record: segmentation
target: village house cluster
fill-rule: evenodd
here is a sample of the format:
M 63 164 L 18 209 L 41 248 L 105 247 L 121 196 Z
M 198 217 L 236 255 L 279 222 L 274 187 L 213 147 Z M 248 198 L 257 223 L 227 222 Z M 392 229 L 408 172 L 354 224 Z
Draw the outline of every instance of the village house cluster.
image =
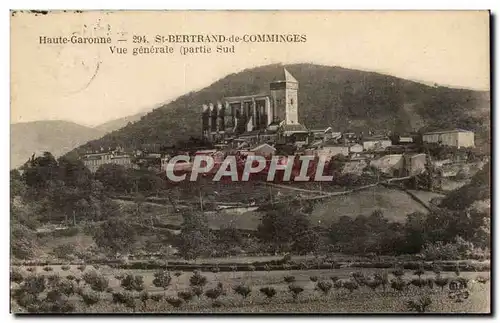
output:
M 284 69 L 281 79 L 270 83 L 269 92 L 234 97 L 225 97 L 218 102 L 202 104 L 201 110 L 202 136 L 215 149 L 202 149 L 192 152 L 184 152 L 190 155 L 209 155 L 220 161 L 230 154 L 263 156 L 267 158 L 276 154 L 289 155 L 278 151 L 285 146 L 291 146 L 295 148 L 294 154 L 303 155 L 311 155 L 326 159 L 341 155 L 345 158 L 344 172 L 359 173 L 367 166 L 372 166 L 389 175 L 394 176 L 417 174 L 425 169 L 426 155 L 415 150 L 415 137 L 410 135 L 389 136 L 385 133 L 374 134 L 370 132 L 366 135 L 352 132 L 336 132 L 333 126 L 320 129 L 309 129 L 299 122 L 298 106 L 299 102 L 298 97 L 299 83 L 290 72 Z M 123 148 L 118 147 L 112 151 L 100 151 L 87 154 L 82 157 L 84 164 L 94 173 L 103 164 L 117 164 L 129 168 L 146 168 L 161 172 L 165 172 L 169 160 L 173 157 L 171 153 L 163 152 L 153 149 L 130 152 L 126 153 Z M 474 148 L 474 132 L 461 129 L 454 129 L 424 133 L 421 138 L 422 142 L 458 148 Z M 190 168 L 190 162 L 178 164 L 177 168 Z

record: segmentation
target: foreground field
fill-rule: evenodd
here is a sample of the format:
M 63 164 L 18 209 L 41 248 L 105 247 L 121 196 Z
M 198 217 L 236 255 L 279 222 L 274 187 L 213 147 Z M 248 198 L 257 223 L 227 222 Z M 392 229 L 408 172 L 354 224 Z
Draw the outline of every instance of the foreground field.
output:
M 76 303 L 74 312 L 88 313 L 119 312 L 153 312 L 157 313 L 200 312 L 208 313 L 217 312 L 248 313 L 293 312 L 356 313 L 375 313 L 410 312 L 407 302 L 423 296 L 430 296 L 431 303 L 426 311 L 441 313 L 490 313 L 490 281 L 481 281 L 481 277 L 489 277 L 489 273 L 465 272 L 459 274 L 461 278 L 470 282 L 467 288 L 469 296 L 459 302 L 448 297 L 452 289 L 451 285 L 442 288 L 434 285 L 417 287 L 410 282 L 418 277 L 408 270 L 403 276 L 406 286 L 401 290 L 395 290 L 389 283 L 384 289 L 382 285 L 374 288 L 361 284 L 352 290 L 343 286 L 334 286 L 325 293 L 318 289 L 318 282 L 352 281 L 354 268 L 326 270 L 297 270 L 262 272 L 240 272 L 200 273 L 206 278 L 207 284 L 202 286 L 206 295 L 194 296 L 188 301 L 173 305 L 165 299 L 177 299 L 178 292 L 188 292 L 192 286 L 189 279 L 195 275 L 191 272 L 180 272 L 172 273 L 171 280 L 166 290 L 154 284 L 154 271 L 112 269 L 108 267 L 99 267 L 98 271 L 109 283 L 106 292 L 100 292 L 100 301 L 90 305 L 79 301 L 78 293 L 70 297 Z M 121 281 L 126 274 L 142 276 L 142 293 L 132 292 L 136 299 L 134 305 L 117 304 L 110 293 L 124 292 Z M 57 275 L 63 278 L 72 277 L 82 277 L 82 270 L 73 266 L 68 270 L 57 270 Z M 363 269 L 355 272 L 369 278 L 384 271 L 370 269 Z M 264 286 L 276 289 L 276 294 L 269 298 L 260 291 Z M 235 291 L 235 286 L 248 286 L 249 294 L 245 297 Z M 214 298 L 207 296 L 207 291 L 216 290 L 222 286 L 223 293 Z M 426 272 L 421 276 L 421 280 L 436 279 L 437 275 L 431 272 Z M 457 278 L 456 273 L 444 272 L 438 276 L 452 280 Z M 292 285 L 303 289 L 296 298 L 290 290 Z M 36 273 L 47 277 L 55 274 L 38 268 Z M 396 280 L 394 274 L 388 274 L 388 282 Z M 16 312 L 23 312 L 21 308 L 13 305 L 12 310 Z M 84 290 L 91 290 L 82 282 L 79 286 Z M 95 272 L 89 265 L 83 272 Z M 285 282 L 285 277 L 294 277 L 293 281 Z M 17 268 L 27 276 L 26 268 Z M 154 300 L 153 295 L 161 297 Z

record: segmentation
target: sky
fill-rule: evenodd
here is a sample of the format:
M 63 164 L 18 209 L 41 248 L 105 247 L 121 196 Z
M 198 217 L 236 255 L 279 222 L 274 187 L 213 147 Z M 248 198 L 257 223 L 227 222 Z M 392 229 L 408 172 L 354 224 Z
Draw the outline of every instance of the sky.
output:
M 490 90 L 489 44 L 489 13 L 485 11 L 402 11 L 398 12 L 348 11 L 253 11 L 249 12 L 227 11 L 100 12 L 92 11 L 81 13 L 50 12 L 46 15 L 27 13 L 16 13 L 11 19 L 11 123 L 45 120 L 69 120 L 83 125 L 94 126 L 107 121 L 145 111 L 172 100 L 181 95 L 204 88 L 226 75 L 257 66 L 278 63 L 288 64 L 304 62 L 379 72 L 426 83 L 482 90 Z M 132 55 L 132 49 L 141 45 L 132 43 L 132 36 L 146 36 L 150 47 L 156 35 L 184 34 L 208 34 L 224 35 L 267 34 L 298 34 L 307 36 L 307 41 L 300 43 L 237 43 L 232 54 L 220 53 L 181 55 L 179 46 L 187 44 L 168 44 L 174 48 L 174 54 Z M 113 44 L 40 44 L 40 37 L 73 36 L 110 36 Z M 110 46 L 128 47 L 128 54 L 111 54 Z M 128 42 L 117 42 L 122 37 L 127 38 Z M 205 44 L 214 50 L 215 44 Z

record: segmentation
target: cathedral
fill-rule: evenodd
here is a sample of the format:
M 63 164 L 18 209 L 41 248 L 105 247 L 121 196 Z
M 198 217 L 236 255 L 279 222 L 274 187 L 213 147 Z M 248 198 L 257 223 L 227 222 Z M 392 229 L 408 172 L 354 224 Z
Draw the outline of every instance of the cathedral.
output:
M 307 137 L 308 130 L 299 123 L 298 112 L 298 81 L 292 76 L 290 72 L 284 69 L 283 74 L 279 80 L 270 83 L 270 89 L 268 93 L 225 98 L 215 104 L 211 103 L 202 105 L 202 125 L 203 137 L 213 142 L 221 141 L 231 138 L 243 138 L 254 142 L 258 141 L 275 140 L 277 136 L 286 137 L 292 136 L 300 141 Z

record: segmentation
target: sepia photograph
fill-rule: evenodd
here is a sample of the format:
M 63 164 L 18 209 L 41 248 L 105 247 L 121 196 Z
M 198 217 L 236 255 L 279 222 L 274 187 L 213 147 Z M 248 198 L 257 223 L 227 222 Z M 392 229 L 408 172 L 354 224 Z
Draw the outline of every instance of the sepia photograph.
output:
M 486 10 L 442 11 L 226 10 L 10 10 L 10 313 L 15 314 L 269 314 L 492 314 L 491 162 L 492 148 L 490 38 L 491 13 Z

